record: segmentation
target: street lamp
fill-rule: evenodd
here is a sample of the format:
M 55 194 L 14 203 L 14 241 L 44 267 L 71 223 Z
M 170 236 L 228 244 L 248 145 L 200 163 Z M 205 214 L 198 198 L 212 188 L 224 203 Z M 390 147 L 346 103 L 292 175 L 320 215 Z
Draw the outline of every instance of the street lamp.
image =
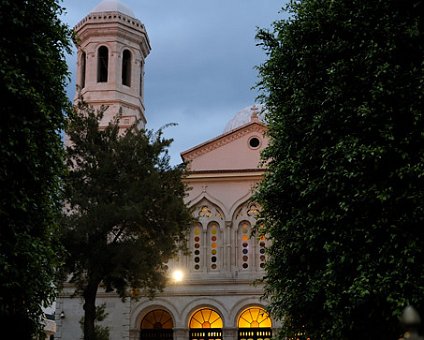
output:
M 400 321 L 405 331 L 404 335 L 398 340 L 424 340 L 424 338 L 418 334 L 418 330 L 421 323 L 421 318 L 417 311 L 411 306 L 407 306 L 404 310 L 400 318 Z
M 174 281 L 174 282 L 178 283 L 176 282 L 181 282 L 183 280 L 184 276 L 184 275 L 183 271 L 179 269 L 175 269 L 172 273 L 172 277 Z

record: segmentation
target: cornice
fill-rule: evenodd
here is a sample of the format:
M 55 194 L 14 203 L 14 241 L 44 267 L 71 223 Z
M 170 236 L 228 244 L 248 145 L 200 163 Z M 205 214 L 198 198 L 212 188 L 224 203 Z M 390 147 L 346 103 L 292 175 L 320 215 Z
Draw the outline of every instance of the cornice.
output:
M 84 40 L 88 36 L 105 36 L 105 30 L 116 30 L 117 27 L 122 26 L 130 30 L 137 31 L 136 35 L 140 37 L 139 39 L 135 38 L 131 32 L 123 33 L 126 30 L 120 30 L 119 35 L 131 40 L 136 43 L 141 44 L 145 43 L 146 47 L 146 51 L 143 51 L 146 57 L 151 49 L 150 42 L 144 25 L 137 19 L 118 12 L 103 12 L 99 13 L 91 13 L 74 26 L 74 31 Z M 100 30 L 95 26 L 103 26 L 102 30 Z M 90 30 L 90 33 L 86 32 Z
M 100 12 L 98 13 L 90 13 L 74 26 L 74 30 L 77 31 L 84 25 L 89 23 L 96 24 L 114 23 L 118 23 L 123 24 L 141 32 L 146 32 L 145 26 L 137 19 L 126 15 L 120 12 Z
M 201 171 L 189 173 L 186 177 L 184 177 L 183 181 L 192 183 L 206 181 L 211 182 L 234 181 L 256 181 L 261 180 L 265 172 L 265 169 L 254 169 L 248 170 L 242 169 L 244 170 L 218 171 Z

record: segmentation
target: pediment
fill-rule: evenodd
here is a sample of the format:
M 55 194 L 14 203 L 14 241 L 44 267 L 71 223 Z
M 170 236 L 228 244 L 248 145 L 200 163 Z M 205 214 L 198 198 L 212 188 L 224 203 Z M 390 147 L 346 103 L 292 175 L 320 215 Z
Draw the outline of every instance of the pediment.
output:
M 266 126 L 258 120 L 254 120 L 236 129 L 223 134 L 190 149 L 180 154 L 184 161 L 188 162 L 191 171 L 207 171 L 230 170 L 249 170 L 258 169 L 260 161 L 260 153 L 268 145 L 268 140 L 265 134 L 267 130 Z

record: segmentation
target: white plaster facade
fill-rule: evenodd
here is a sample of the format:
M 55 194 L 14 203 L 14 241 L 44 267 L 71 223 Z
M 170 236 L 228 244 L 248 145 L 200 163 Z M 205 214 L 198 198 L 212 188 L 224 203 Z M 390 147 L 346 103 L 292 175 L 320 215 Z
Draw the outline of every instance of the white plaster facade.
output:
M 250 325 L 261 327 L 255 318 L 266 319 L 266 329 L 274 329 L 279 326 L 264 313 L 266 302 L 262 301 L 263 287 L 252 283 L 262 277 L 267 240 L 251 237 L 252 228 L 255 224 L 259 206 L 250 200 L 252 191 L 263 175 L 264 169 L 259 167 L 260 152 L 267 146 L 266 127 L 258 118 L 258 110 L 253 106 L 241 121 L 237 116 L 223 134 L 181 153 L 183 160 L 189 163 L 190 174 L 185 180 L 190 188 L 187 199 L 197 222 L 192 226 L 187 240 L 190 254 L 181 253 L 167 264 L 170 276 L 175 269 L 184 273 L 182 282 L 173 282 L 160 294 L 152 300 L 146 299 L 121 301 L 116 295 L 99 291 L 97 301 L 98 305 L 105 303 L 108 315 L 104 323 L 110 330 L 110 339 L 144 339 L 151 340 L 160 338 L 145 333 L 147 322 L 157 311 L 169 317 L 169 323 L 159 320 L 153 328 L 163 327 L 171 331 L 171 337 L 161 337 L 161 339 L 223 339 L 227 340 L 244 339 L 239 333 L 241 314 L 251 307 L 255 312 L 254 321 Z M 92 105 L 111 105 L 113 113 L 120 108 L 129 117 L 140 118 L 145 124 L 142 86 L 144 60 L 151 49 L 146 31 L 142 23 L 130 15 L 132 11 L 118 1 L 106 0 L 76 26 L 75 30 L 80 42 L 78 48 L 78 82 L 85 100 Z M 72 297 L 73 287 L 66 284 L 56 304 L 56 320 L 58 328 L 54 339 L 73 340 L 82 338 L 79 322 L 83 314 L 81 298 Z M 193 333 L 195 312 L 212 310 L 219 318 L 219 332 L 202 338 Z M 106 46 L 109 52 L 108 81 L 98 81 L 99 46 Z M 131 86 L 122 85 L 122 52 L 127 49 L 131 51 L 132 63 Z M 269 333 L 254 337 L 250 339 L 269 339 Z M 205 319 L 203 325 L 214 328 L 212 321 Z

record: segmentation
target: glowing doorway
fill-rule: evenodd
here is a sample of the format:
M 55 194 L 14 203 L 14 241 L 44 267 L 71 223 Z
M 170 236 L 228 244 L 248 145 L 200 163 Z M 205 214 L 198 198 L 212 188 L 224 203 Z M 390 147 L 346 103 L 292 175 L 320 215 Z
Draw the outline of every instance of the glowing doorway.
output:
M 222 340 L 222 331 L 223 323 L 222 319 L 217 312 L 211 309 L 207 308 L 203 308 L 194 313 L 190 320 L 189 326 L 190 328 L 190 340 Z
M 272 323 L 270 318 L 267 312 L 263 308 L 259 307 L 252 307 L 243 311 L 240 316 L 238 322 L 238 340 L 270 340 L 272 337 Z
M 166 311 L 161 309 L 157 309 L 150 312 L 142 319 L 141 325 L 140 340 L 173 340 L 173 321 L 171 315 Z

